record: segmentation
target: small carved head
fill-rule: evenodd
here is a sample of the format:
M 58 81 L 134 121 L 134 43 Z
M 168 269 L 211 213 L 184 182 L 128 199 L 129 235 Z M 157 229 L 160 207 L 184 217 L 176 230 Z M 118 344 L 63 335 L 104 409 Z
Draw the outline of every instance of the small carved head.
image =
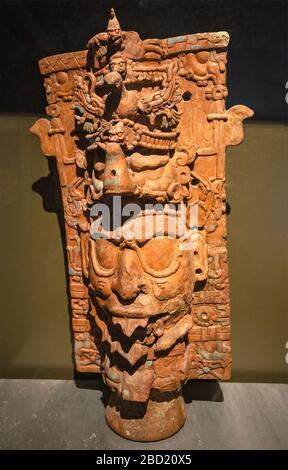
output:
M 114 72 L 118 72 L 124 80 L 127 72 L 127 61 L 125 57 L 119 52 L 115 53 L 117 54 L 112 55 L 109 62 L 111 70 Z
M 108 38 L 108 40 L 112 43 L 117 46 L 121 45 L 123 38 L 122 31 L 114 10 L 115 9 L 111 8 L 110 17 L 107 28 Z
M 116 71 L 111 71 L 113 72 L 108 72 L 104 77 L 104 81 L 107 86 L 116 89 L 121 89 L 123 81 L 121 75 Z
M 108 132 L 110 142 L 116 142 L 118 143 L 123 142 L 125 136 L 124 131 L 125 130 L 124 125 L 122 121 L 112 121 L 110 124 Z

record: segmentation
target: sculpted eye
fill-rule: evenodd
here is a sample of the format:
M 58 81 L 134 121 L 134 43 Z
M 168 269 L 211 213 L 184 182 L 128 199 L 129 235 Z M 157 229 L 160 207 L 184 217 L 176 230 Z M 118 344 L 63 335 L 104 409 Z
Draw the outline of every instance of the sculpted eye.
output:
M 95 250 L 98 263 L 104 268 L 110 269 L 115 267 L 117 260 L 118 249 L 117 248 L 113 243 L 108 240 L 104 239 L 99 239 L 95 241 Z
M 163 270 L 169 267 L 173 261 L 175 254 L 175 249 L 176 247 L 175 240 L 166 238 L 156 238 L 148 241 L 141 249 L 141 256 L 146 265 L 150 267 L 152 270 L 159 271 Z

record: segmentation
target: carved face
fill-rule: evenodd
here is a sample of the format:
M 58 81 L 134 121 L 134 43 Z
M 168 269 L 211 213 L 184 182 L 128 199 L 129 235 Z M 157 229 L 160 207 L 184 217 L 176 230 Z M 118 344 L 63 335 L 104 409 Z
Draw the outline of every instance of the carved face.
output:
M 112 72 L 107 73 L 104 77 L 104 81 L 106 85 L 107 85 L 112 88 L 111 89 L 115 88 L 116 89 L 120 89 L 122 86 L 122 79 L 121 75 L 117 72 L 112 71 Z
M 108 29 L 108 37 L 109 41 L 118 46 L 119 45 L 121 44 L 123 40 L 123 36 L 122 31 L 120 28 L 121 27 L 116 27 L 110 26 Z
M 113 72 L 117 72 L 123 77 L 121 78 L 125 78 L 127 70 L 127 67 L 126 60 L 124 57 L 115 55 L 116 56 L 112 56 L 109 63 L 110 63 L 110 67 Z
M 125 225 L 125 229 L 120 236 L 119 231 L 109 232 L 109 239 L 90 239 L 90 250 L 89 265 L 90 279 L 97 303 L 106 312 L 113 316 L 132 318 L 144 318 L 156 316 L 160 314 L 168 314 L 177 317 L 190 312 L 195 281 L 204 277 L 207 270 L 205 255 L 205 249 L 184 249 L 184 243 L 188 241 L 181 234 L 182 229 L 177 228 L 174 239 L 167 236 L 160 236 L 160 232 L 151 225 L 152 229 L 143 235 L 144 226 L 151 223 L 151 216 L 145 218 L 142 214 L 129 224 Z M 163 215 L 165 228 L 169 222 L 170 218 Z M 199 237 L 198 245 L 204 241 Z
M 118 142 L 123 142 L 124 138 L 124 125 L 122 121 L 114 123 L 112 122 L 110 125 L 108 133 L 110 142 L 115 142 L 120 143 Z

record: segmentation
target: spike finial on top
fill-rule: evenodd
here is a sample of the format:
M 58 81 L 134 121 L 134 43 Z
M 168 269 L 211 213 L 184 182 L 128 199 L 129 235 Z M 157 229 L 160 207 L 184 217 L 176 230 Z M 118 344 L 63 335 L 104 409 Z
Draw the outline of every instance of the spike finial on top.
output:
M 110 18 L 108 22 L 107 29 L 107 31 L 115 29 L 121 29 L 119 22 L 116 16 L 114 8 L 111 8 L 110 13 Z

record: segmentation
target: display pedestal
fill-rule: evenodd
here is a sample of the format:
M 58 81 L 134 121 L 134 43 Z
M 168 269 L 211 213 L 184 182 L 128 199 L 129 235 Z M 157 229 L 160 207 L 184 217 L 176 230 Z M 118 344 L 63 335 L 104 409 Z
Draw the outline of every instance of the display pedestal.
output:
M 147 403 L 132 402 L 126 401 L 120 398 L 116 393 L 112 393 L 106 409 L 106 420 L 109 426 L 118 434 L 125 438 L 136 441 L 148 442 L 149 441 L 158 441 L 170 437 L 179 431 L 184 424 L 186 419 L 186 412 L 185 403 L 181 392 L 165 393 L 161 393 L 153 391 L 150 399 Z

